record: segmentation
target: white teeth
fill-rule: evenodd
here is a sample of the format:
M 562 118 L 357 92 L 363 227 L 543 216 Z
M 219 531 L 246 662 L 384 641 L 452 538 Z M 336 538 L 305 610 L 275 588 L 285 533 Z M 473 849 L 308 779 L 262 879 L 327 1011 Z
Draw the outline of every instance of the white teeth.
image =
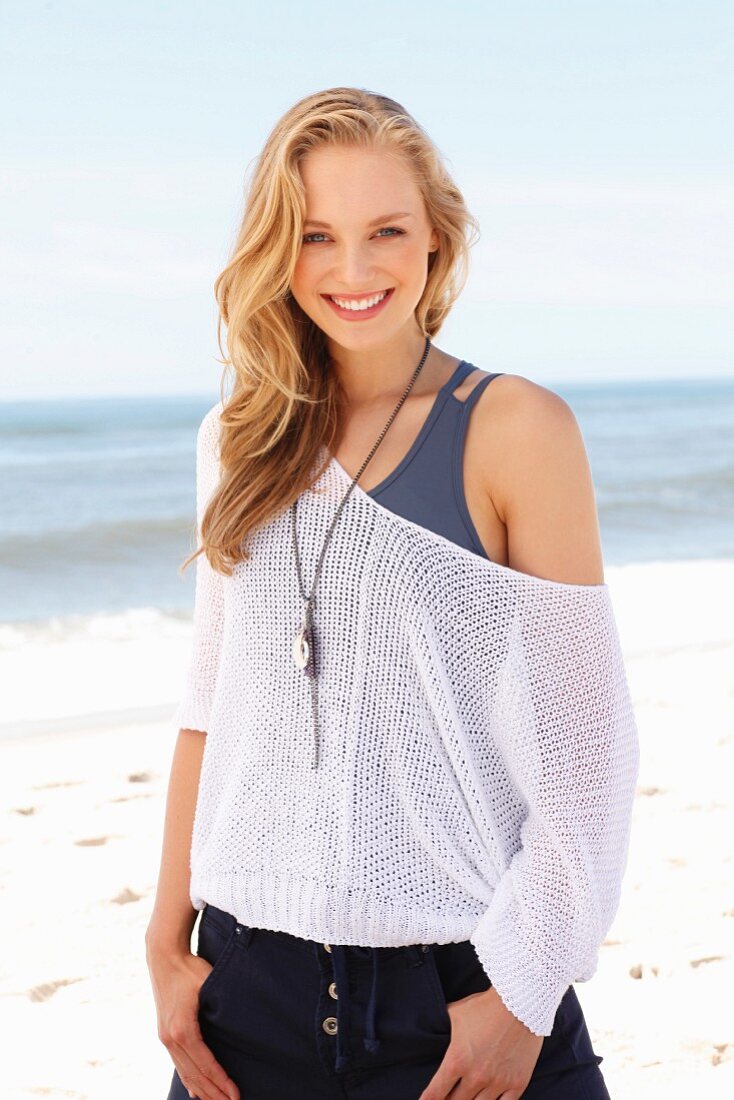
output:
M 357 301 L 355 300 L 349 300 L 345 301 L 334 296 L 330 296 L 334 302 L 342 308 L 354 311 L 364 310 L 375 305 L 384 299 L 388 293 L 387 291 L 373 297 Z

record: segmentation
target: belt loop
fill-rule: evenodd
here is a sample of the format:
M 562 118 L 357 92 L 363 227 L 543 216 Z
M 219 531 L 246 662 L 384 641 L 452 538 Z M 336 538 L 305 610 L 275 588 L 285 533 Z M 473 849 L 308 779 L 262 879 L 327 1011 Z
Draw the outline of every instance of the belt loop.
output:
M 415 967 L 422 965 L 425 961 L 425 954 L 428 950 L 427 945 L 412 944 L 404 946 L 404 950 L 408 960 L 408 965 Z
M 238 941 L 243 948 L 248 948 L 256 930 L 254 927 L 242 925 L 237 921 L 235 928 Z

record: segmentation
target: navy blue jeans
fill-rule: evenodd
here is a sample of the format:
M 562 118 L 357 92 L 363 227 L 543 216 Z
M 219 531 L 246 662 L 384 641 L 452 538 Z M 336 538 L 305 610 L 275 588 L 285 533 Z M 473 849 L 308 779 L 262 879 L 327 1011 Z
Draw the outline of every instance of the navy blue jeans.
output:
M 471 942 L 374 948 L 333 945 L 239 924 L 229 913 L 208 904 L 203 911 L 198 928 L 197 953 L 213 965 L 199 991 L 199 1023 L 205 1043 L 239 1088 L 242 1100 L 416 1100 L 434 1076 L 450 1044 L 451 1020 L 445 1003 L 491 987 Z M 546 1036 L 531 1080 L 523 1094 L 523 1100 L 610 1100 L 599 1065 L 603 1059 L 595 1053 L 574 987 L 570 985 L 558 1008 L 551 1036 Z M 167 1100 L 189 1100 L 187 1091 L 175 1070 Z

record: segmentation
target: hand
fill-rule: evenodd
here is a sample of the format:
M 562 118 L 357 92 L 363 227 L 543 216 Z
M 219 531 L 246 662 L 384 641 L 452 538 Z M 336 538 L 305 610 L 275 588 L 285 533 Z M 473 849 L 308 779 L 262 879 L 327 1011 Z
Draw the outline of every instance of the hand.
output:
M 473 1100 L 519 1100 L 530 1080 L 545 1039 L 531 1031 L 507 1009 L 494 988 L 486 990 L 447 1004 L 451 1020 L 451 1041 L 439 1069 L 417 1100 Z
M 213 967 L 203 958 L 186 951 L 147 947 L 147 960 L 155 997 L 158 1022 L 158 1036 L 169 1051 L 181 1080 L 191 1096 L 199 1100 L 240 1100 L 240 1092 L 204 1042 L 198 1021 L 199 1003 L 199 990 Z

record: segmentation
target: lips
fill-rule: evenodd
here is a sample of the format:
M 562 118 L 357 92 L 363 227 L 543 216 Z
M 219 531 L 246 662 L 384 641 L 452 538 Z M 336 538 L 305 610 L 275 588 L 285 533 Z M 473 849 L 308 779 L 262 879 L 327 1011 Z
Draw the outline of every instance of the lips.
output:
M 347 320 L 357 320 L 368 319 L 374 316 L 384 308 L 390 300 L 395 288 L 391 287 L 369 293 L 346 295 L 337 295 L 342 301 L 358 302 L 364 300 L 368 300 L 378 294 L 384 294 L 383 298 L 373 306 L 361 310 L 340 307 L 333 299 L 331 295 L 324 294 L 320 295 L 340 317 Z

